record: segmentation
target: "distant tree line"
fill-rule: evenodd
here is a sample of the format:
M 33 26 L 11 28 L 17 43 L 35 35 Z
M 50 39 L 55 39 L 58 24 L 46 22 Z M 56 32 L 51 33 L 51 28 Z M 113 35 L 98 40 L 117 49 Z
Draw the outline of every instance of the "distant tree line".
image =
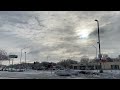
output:
M 63 60 L 57 63 L 57 65 L 61 66 L 65 68 L 72 68 L 71 65 L 73 64 L 77 64 L 78 62 L 74 60 L 68 59 L 67 60 Z
M 22 68 L 22 69 L 26 68 L 26 69 L 41 70 L 48 70 L 52 68 L 52 69 L 56 68 L 54 69 L 68 69 L 72 68 L 72 65 L 75 64 L 80 64 L 78 63 L 83 64 L 89 64 L 89 62 L 97 62 L 100 60 L 97 58 L 91 59 L 90 60 L 88 56 L 82 56 L 80 60 L 81 61 L 77 61 L 70 59 L 62 60 L 56 63 L 52 62 L 43 62 L 39 63 L 41 62 L 28 63 L 14 64 L 15 65 L 4 66 L 7 68 L 13 68 L 17 69 Z M 102 56 L 102 60 L 107 62 L 120 61 L 120 56 L 119 54 L 117 58 L 112 58 L 107 55 L 108 54 L 103 54 Z M 6 51 L 4 50 L 0 50 L 0 61 L 9 60 L 9 56 L 8 56 Z
M 72 63 L 73 64 L 77 64 L 78 62 L 74 60 L 68 59 L 67 60 L 63 60 L 58 62 L 59 63 L 49 62 L 43 62 L 39 63 L 41 62 L 28 63 L 24 63 L 11 65 L 7 66 L 7 68 L 12 68 L 19 69 L 19 68 L 23 69 L 28 68 L 26 69 L 40 70 L 44 70 L 57 69 L 64 69 L 71 68 Z
M 60 61 L 56 63 L 52 62 L 43 62 L 39 63 L 41 62 L 28 63 L 14 64 L 13 66 L 11 65 L 7 66 L 7 68 L 13 68 L 17 69 L 22 68 L 23 69 L 28 68 L 26 69 L 40 70 L 50 70 L 51 68 L 54 69 L 71 69 L 73 64 L 89 64 L 89 62 L 95 62 L 100 61 L 95 58 L 90 60 L 89 57 L 85 56 L 84 56 L 82 57 L 81 58 L 79 62 L 74 60 L 68 59 Z M 105 57 L 107 58 L 102 58 L 108 61 L 106 62 L 120 61 L 120 59 L 118 58 L 111 58 L 107 56 Z

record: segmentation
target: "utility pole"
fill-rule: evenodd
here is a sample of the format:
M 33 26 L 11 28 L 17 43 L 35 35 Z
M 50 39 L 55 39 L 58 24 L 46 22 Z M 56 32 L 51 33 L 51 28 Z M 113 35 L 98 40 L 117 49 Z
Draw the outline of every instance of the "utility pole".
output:
M 99 21 L 98 20 L 94 20 L 97 22 L 98 30 L 98 39 L 99 49 L 99 53 L 100 65 L 100 73 L 103 73 L 101 62 L 101 56 L 102 58 L 101 51 L 100 45 L 100 41 L 99 28 Z

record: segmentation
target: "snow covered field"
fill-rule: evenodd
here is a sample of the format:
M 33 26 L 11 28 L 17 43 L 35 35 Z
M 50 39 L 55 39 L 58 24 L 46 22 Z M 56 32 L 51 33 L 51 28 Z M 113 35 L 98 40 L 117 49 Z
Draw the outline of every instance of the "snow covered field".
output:
M 0 71 L 0 79 L 120 79 L 120 70 L 104 70 L 104 73 L 101 73 L 97 75 L 91 74 L 93 75 L 89 74 L 91 75 L 87 74 L 72 75 L 70 76 L 59 76 L 54 73 L 54 70 L 51 74 L 51 71 L 42 71 L 28 70 L 30 71 L 20 72 L 12 72 L 4 71 Z M 97 72 L 97 70 L 89 70 L 89 72 Z

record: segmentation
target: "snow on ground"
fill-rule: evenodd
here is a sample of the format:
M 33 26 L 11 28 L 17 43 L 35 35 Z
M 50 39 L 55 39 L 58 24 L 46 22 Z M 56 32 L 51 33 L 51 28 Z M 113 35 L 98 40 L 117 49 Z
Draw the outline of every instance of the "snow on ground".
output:
M 0 71 L 0 79 L 120 79 L 120 70 L 104 70 L 104 73 L 99 73 L 98 75 L 90 74 L 81 74 L 77 75 L 65 76 L 60 76 L 55 74 L 55 71 L 52 71 L 52 74 L 51 71 L 42 71 L 30 70 L 26 70 L 28 71 L 20 72 L 12 72 L 4 71 Z M 99 72 L 96 70 L 89 70 L 89 72 Z M 82 71 L 80 70 L 74 70 L 74 72 L 76 71 Z M 73 74 L 73 71 L 71 71 L 72 72 Z
M 97 75 L 92 74 L 94 75 L 86 75 L 82 76 L 85 77 L 89 79 L 120 79 L 120 70 L 104 70 L 103 69 L 104 73 L 100 73 Z M 99 72 L 96 70 L 88 70 L 91 72 Z
M 43 71 L 29 70 L 30 71 L 20 72 L 12 72 L 4 71 L 0 71 L 0 79 L 66 79 L 77 78 L 74 76 L 59 76 L 54 73 L 54 72 L 53 70 L 51 74 L 51 71 Z

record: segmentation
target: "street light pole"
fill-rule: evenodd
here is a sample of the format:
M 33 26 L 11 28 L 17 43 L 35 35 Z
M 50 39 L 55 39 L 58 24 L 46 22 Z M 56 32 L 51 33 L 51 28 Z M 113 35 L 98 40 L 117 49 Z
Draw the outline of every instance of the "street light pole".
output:
M 25 64 L 26 62 L 26 51 L 25 53 Z
M 99 28 L 99 21 L 98 20 L 94 20 L 97 22 L 98 30 L 98 40 L 99 48 L 99 52 L 100 64 L 100 73 L 103 73 L 101 62 L 101 52 L 100 45 L 100 41 Z
M 25 54 L 25 69 L 27 69 L 26 57 L 26 51 Z
M 21 53 L 20 60 L 20 66 L 21 64 L 22 52 L 23 49 L 21 49 Z M 21 67 L 19 66 L 20 71 L 21 69 Z

